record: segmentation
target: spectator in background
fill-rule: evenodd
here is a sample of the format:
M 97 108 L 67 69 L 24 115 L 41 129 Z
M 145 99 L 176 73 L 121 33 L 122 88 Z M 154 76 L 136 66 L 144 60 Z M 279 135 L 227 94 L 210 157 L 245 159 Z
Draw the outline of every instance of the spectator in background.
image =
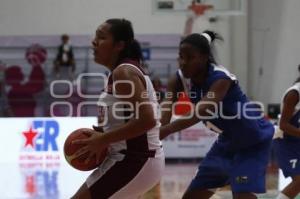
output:
M 34 95 L 38 93 L 44 89 L 45 74 L 41 66 L 45 61 L 47 56 L 47 51 L 41 46 L 36 44 L 29 47 L 26 52 L 25 56 L 28 62 L 32 67 L 32 69 L 27 81 L 23 84 L 24 76 L 20 66 L 14 65 L 6 68 L 5 73 L 5 81 L 8 86 L 10 86 L 10 89 L 7 94 L 7 98 L 10 109 L 12 112 L 14 117 L 31 117 L 35 116 L 36 101 Z
M 74 77 L 75 66 L 75 62 L 74 58 L 73 49 L 71 45 L 70 44 L 69 36 L 67 34 L 63 34 L 61 37 L 62 43 L 58 48 L 58 52 L 55 60 L 54 61 L 54 71 L 57 79 L 58 78 L 60 77 L 60 68 L 63 67 L 67 67 L 69 70 L 69 77 L 70 77 L 72 81 Z
M 5 95 L 5 83 L 4 76 L 6 65 L 0 59 L 0 117 L 8 117 L 12 115 L 8 105 L 6 93 Z

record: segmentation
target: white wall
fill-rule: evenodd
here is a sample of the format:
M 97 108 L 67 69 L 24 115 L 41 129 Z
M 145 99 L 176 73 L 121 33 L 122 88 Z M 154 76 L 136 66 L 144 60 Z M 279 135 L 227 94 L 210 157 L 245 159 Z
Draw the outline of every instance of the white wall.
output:
M 95 30 L 98 25 L 108 18 L 115 17 L 123 17 L 132 21 L 136 34 L 142 35 L 145 34 L 173 34 L 182 35 L 186 18 L 186 14 L 153 14 L 152 5 L 152 0 L 90 0 L 86 1 L 82 0 L 28 0 L 24 1 L 16 0 L 0 0 L 0 36 L 10 35 L 59 35 L 63 33 L 67 33 L 71 35 L 93 35 Z M 224 37 L 224 42 L 217 45 L 218 58 L 220 63 L 229 69 L 238 76 L 243 87 L 247 90 L 247 76 L 243 71 L 247 70 L 247 16 L 241 17 L 222 17 L 217 23 L 209 23 L 206 18 L 199 18 L 195 23 L 193 32 L 200 32 L 206 29 L 211 29 L 216 31 Z
M 230 49 L 230 58 L 231 62 L 230 64 L 232 68 L 233 73 L 237 76 L 240 85 L 245 93 L 248 94 L 249 90 L 248 79 L 248 69 L 249 71 L 248 62 L 248 47 L 249 43 L 248 36 L 248 16 L 244 15 L 243 16 L 239 16 L 231 17 L 230 30 L 230 40 L 231 45 L 229 49 Z
M 125 17 L 132 21 L 135 27 L 136 32 L 141 34 L 146 33 L 182 33 L 185 18 L 180 15 L 152 15 L 151 0 L 90 0 L 86 1 L 82 0 L 28 0 L 24 1 L 16 0 L 1 0 L 0 13 L 0 35 L 44 35 L 59 34 L 67 32 L 70 34 L 90 34 L 94 32 L 97 26 L 107 18 L 116 17 Z
M 250 43 L 249 50 L 250 54 L 249 65 L 249 80 L 248 82 L 251 95 L 254 99 L 259 100 L 265 103 L 279 103 L 283 93 L 295 80 L 298 76 L 297 67 L 300 62 L 300 43 L 299 36 L 300 28 L 299 24 L 300 12 L 300 0 L 251 0 L 249 8 L 249 17 L 250 21 L 249 26 L 249 31 Z M 261 70 L 263 74 L 259 75 L 259 70 Z

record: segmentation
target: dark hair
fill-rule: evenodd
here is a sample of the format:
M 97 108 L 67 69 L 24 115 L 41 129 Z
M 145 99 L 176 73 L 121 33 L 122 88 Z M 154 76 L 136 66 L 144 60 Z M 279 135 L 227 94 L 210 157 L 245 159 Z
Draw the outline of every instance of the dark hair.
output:
M 133 28 L 131 22 L 125 19 L 120 19 L 114 18 L 116 19 L 109 19 L 105 22 L 111 25 L 110 31 L 113 36 L 115 42 L 123 41 L 125 43 L 125 47 L 124 48 L 121 52 L 119 56 L 118 61 L 119 62 L 123 59 L 128 58 L 133 59 L 138 61 L 142 61 L 143 60 L 143 56 L 142 52 L 141 47 L 138 41 L 134 39 L 134 33 Z
M 295 83 L 296 83 L 300 82 L 300 76 L 296 79 Z M 298 71 L 300 74 L 300 63 L 298 66 Z
M 218 33 L 211 31 L 207 30 L 202 33 L 203 34 L 194 33 L 187 36 L 180 42 L 180 45 L 184 43 L 186 43 L 190 44 L 199 50 L 201 53 L 206 54 L 208 55 L 209 59 L 209 63 L 216 63 L 213 53 L 214 49 L 213 50 L 213 45 L 216 39 L 217 40 L 223 41 L 223 39 Z M 208 37 L 207 39 L 205 35 L 204 37 L 204 33 L 209 36 L 211 41 L 209 43 Z
M 61 37 L 61 40 L 67 39 L 68 40 L 69 39 L 69 35 L 65 34 L 64 33 Z

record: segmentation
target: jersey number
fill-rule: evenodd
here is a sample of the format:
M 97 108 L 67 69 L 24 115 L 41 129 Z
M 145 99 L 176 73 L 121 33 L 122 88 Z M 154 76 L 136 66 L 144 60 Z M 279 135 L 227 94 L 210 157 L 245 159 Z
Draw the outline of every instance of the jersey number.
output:
M 291 159 L 290 162 L 292 165 L 292 167 L 293 169 L 297 167 L 296 166 L 298 159 Z

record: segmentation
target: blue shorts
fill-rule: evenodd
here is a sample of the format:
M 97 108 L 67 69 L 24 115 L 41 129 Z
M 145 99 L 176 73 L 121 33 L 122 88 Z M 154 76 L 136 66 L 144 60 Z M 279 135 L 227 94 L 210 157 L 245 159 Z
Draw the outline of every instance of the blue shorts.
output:
M 276 139 L 273 141 L 273 145 L 279 166 L 282 170 L 285 177 L 291 177 L 295 176 L 300 175 L 300 143 L 296 141 L 291 141 L 284 139 Z
M 272 140 L 271 139 L 253 146 L 234 152 L 228 151 L 223 145 L 216 141 L 205 158 L 201 163 L 199 167 L 196 175 L 189 186 L 187 190 L 196 190 L 218 188 L 229 184 L 234 193 L 250 192 L 257 193 L 265 193 L 265 180 L 266 170 L 268 163 Z

